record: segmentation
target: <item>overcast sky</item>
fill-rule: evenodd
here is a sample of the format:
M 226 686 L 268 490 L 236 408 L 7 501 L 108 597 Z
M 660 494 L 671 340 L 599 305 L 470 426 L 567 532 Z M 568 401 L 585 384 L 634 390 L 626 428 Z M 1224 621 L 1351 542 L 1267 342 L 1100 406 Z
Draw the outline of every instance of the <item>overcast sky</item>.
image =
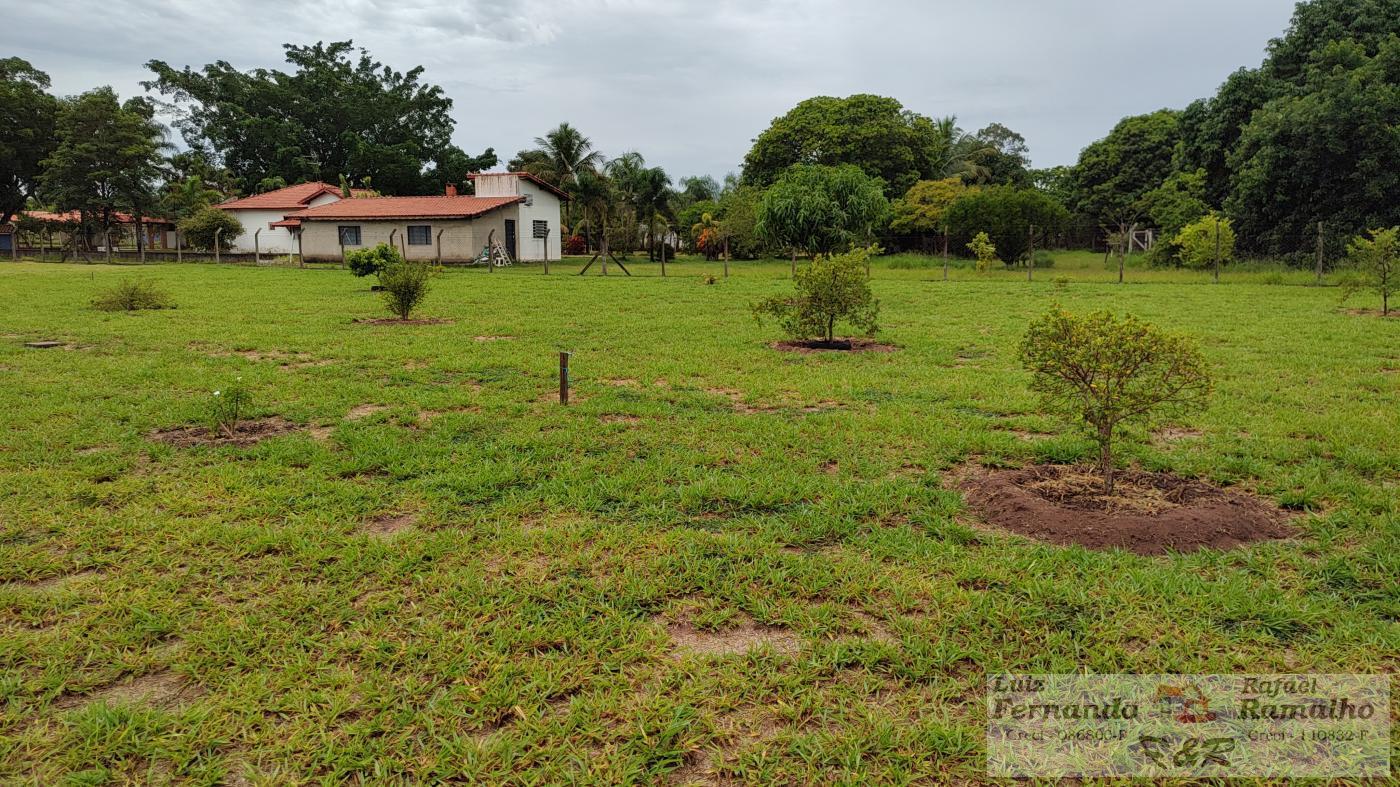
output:
M 1293 0 L 831 0 L 279 0 L 48 0 L 40 3 L 17 0 L 6 7 L 0 27 L 0 56 L 18 55 L 51 75 L 56 93 L 69 94 L 109 83 L 124 97 L 141 92 L 145 60 L 162 59 L 177 67 L 227 60 L 239 68 L 284 67 L 280 44 L 351 39 L 400 71 L 418 65 L 455 100 L 456 142 L 472 155 L 490 145 L 505 160 L 562 120 L 575 124 L 608 156 L 634 149 L 675 176 L 736 172 L 754 136 L 804 97 L 868 92 L 894 96 L 907 108 L 933 117 L 954 114 L 969 131 L 998 121 L 1026 136 L 1035 166 L 1073 163 L 1084 145 L 1104 135 L 1121 116 L 1180 106 L 1212 93 L 1231 70 L 1260 63 L 1267 40 L 1282 33 L 1292 13 Z

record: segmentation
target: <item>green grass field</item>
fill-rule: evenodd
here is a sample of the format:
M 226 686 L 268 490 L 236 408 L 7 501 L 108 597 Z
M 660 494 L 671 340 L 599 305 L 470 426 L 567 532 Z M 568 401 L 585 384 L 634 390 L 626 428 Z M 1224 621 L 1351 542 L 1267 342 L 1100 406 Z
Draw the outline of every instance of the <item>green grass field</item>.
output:
M 377 295 L 345 271 L 219 266 L 0 265 L 0 782 L 293 784 L 310 782 L 661 783 L 984 783 L 985 676 L 998 672 L 1395 672 L 1400 648 L 1400 321 L 1348 313 L 1306 273 L 1227 273 L 1219 286 L 1204 273 L 1130 269 L 1122 287 L 1096 254 L 1065 254 L 1053 270 L 978 272 L 910 258 L 877 259 L 872 276 L 891 353 L 798 355 L 769 349 L 777 330 L 754 323 L 748 303 L 787 290 L 787 261 L 732 264 L 733 277 L 706 284 L 720 263 L 629 264 L 636 276 L 569 276 L 581 263 L 447 271 L 421 312 L 452 323 L 388 327 L 351 321 L 387 315 Z M 1074 311 L 1110 306 L 1198 337 L 1219 381 L 1211 409 L 1182 424 L 1201 434 L 1166 443 L 1137 428 L 1123 460 L 1245 488 L 1299 512 L 1300 539 L 1159 558 L 1041 545 L 979 526 L 943 474 L 969 459 L 1004 465 L 1089 459 L 1093 447 L 1066 423 L 1040 415 L 1014 354 L 1026 322 L 1057 300 Z M 248 447 L 174 447 L 149 440 L 152 430 L 203 422 L 212 392 L 241 377 L 255 395 L 254 416 L 280 416 L 309 428 Z M 178 309 L 127 315 L 92 311 L 88 301 L 123 278 L 153 279 L 174 295 Z M 554 400 L 558 350 L 571 350 L 576 402 L 565 409 Z M 67 349 L 25 349 L 39 338 L 68 342 Z

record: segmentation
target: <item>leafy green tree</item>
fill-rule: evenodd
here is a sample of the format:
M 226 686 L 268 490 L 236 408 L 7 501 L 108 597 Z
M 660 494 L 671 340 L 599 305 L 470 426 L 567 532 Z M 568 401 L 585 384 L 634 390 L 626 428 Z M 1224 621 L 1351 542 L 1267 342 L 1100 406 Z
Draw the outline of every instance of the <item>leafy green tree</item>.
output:
M 895 99 L 867 94 L 859 94 L 843 98 L 823 96 L 807 99 L 779 118 L 757 137 L 744 161 L 743 178 L 746 184 L 764 187 L 776 182 L 793 165 L 853 165 L 868 175 L 882 180 L 887 197 L 902 195 L 919 179 L 933 176 L 933 161 L 940 142 L 935 124 L 927 117 L 908 111 Z
M 193 248 L 203 250 L 213 250 L 217 241 L 220 249 L 227 249 L 232 240 L 242 234 L 243 227 L 240 221 L 232 214 L 214 207 L 207 207 L 198 211 L 178 224 L 183 242 Z
M 389 267 L 400 262 L 404 259 L 397 248 L 387 243 L 380 243 L 373 247 L 353 250 L 345 253 L 345 263 L 350 272 L 357 277 L 361 277 L 378 274 Z
M 949 207 L 970 190 L 960 177 L 951 177 L 939 180 L 924 180 L 917 183 L 892 204 L 890 229 L 897 233 L 925 235 L 941 233 L 946 229 L 946 215 Z
M 1233 261 L 1236 239 L 1231 220 L 1216 213 L 1211 213 L 1183 227 L 1171 241 L 1179 249 L 1178 256 L 1184 266 L 1197 269 L 1213 268 L 1217 261 L 1222 265 Z
M 18 57 L 0 58 L 0 224 L 8 223 L 13 215 L 24 208 L 28 199 L 36 193 L 40 177 L 42 163 L 52 152 L 55 140 L 55 124 L 60 102 L 47 92 L 50 82 L 48 75 Z
M 1074 171 L 1073 167 L 1062 165 L 1054 167 L 1030 170 L 1030 182 L 1033 187 L 1043 192 L 1061 204 L 1069 207 L 1074 204 Z
M 854 165 L 828 166 L 799 164 L 788 169 L 764 193 L 758 204 L 756 226 L 759 235 L 775 245 L 785 245 L 804 250 L 810 254 L 827 254 L 844 247 L 866 243 L 887 218 L 889 207 L 879 182 Z
M 879 305 L 870 288 L 866 267 L 870 257 L 878 250 L 874 247 L 866 247 L 833 256 L 820 255 L 809 265 L 798 270 L 794 278 L 795 296 L 788 297 L 776 296 L 754 304 L 753 311 L 760 322 L 764 316 L 774 317 L 792 339 L 803 340 L 818 337 L 827 344 L 834 344 L 836 327 L 844 322 L 869 335 L 877 333 Z
M 402 320 L 407 320 L 413 311 L 422 303 L 429 291 L 432 271 L 428 263 L 420 261 L 407 261 L 399 259 L 379 271 L 378 276 L 384 300 L 390 311 Z
M 693 249 L 699 247 L 699 239 L 693 229 L 701 222 L 703 216 L 708 213 L 712 216 L 719 216 L 724 215 L 718 202 L 708 201 L 699 201 L 690 204 L 676 212 L 676 220 L 678 227 L 678 232 L 683 234 L 688 246 Z
M 1153 113 L 1125 118 L 1117 124 L 1108 136 L 1087 146 L 1082 152 L 1075 168 L 1074 210 L 1089 220 L 1113 224 L 1132 220 L 1141 213 L 1141 200 L 1146 193 L 1160 185 L 1173 171 L 1173 153 L 1180 139 L 1179 114 L 1167 109 Z
M 1381 43 L 1373 57 L 1359 41 L 1335 41 L 1314 53 L 1301 87 L 1270 101 L 1255 114 L 1228 155 L 1232 190 L 1224 206 L 1253 250 L 1270 254 L 1312 248 L 1317 221 L 1326 222 L 1334 231 L 1352 235 L 1367 227 L 1400 224 L 1400 136 L 1395 132 L 1400 109 L 1400 37 L 1393 35 Z
M 763 191 L 751 186 L 740 185 L 726 191 L 721 198 L 719 204 L 722 237 L 728 239 L 731 256 L 739 258 L 750 259 L 758 257 L 766 249 L 757 229 L 757 210 Z
M 158 59 L 146 63 L 155 78 L 142 84 L 168 98 L 180 119 L 175 123 L 191 147 L 213 152 L 233 174 L 244 192 L 251 192 L 268 177 L 282 177 L 288 184 L 314 180 L 334 182 L 342 172 L 356 182 L 367 176 L 386 194 L 440 193 L 444 184 L 434 179 L 450 175 L 455 183 L 463 173 L 442 171 L 459 162 L 460 151 L 452 145 L 452 103 L 439 87 L 422 83 L 422 66 L 401 73 L 374 60 L 367 51 L 345 41 L 302 46 L 284 45 L 285 57 L 292 70 L 260 69 L 244 72 L 221 60 L 198 69 L 177 69 Z
M 148 103 L 134 99 L 122 106 L 111 88 L 103 87 L 62 102 L 56 121 L 56 146 L 43 164 L 44 170 L 40 180 L 44 195 L 62 211 L 75 210 L 102 227 L 104 237 L 112 239 L 117 211 L 129 211 L 139 216 L 148 215 L 156 200 L 156 187 L 160 172 L 163 131 Z M 105 244 L 110 254 L 111 242 Z
M 999 123 L 993 123 L 977 132 L 973 137 L 984 145 L 977 163 L 985 168 L 987 183 L 1011 185 L 1023 188 L 1031 185 L 1030 179 L 1028 147 L 1024 137 Z
M 1167 333 L 1130 315 L 1121 318 L 1106 310 L 1078 317 L 1058 307 L 1032 321 L 1020 348 L 1020 358 L 1032 377 L 1030 388 L 1041 395 L 1048 408 L 1081 420 L 1099 447 L 1099 468 L 1104 480 L 1104 494 L 1114 494 L 1113 444 L 1117 428 L 1124 422 L 1144 420 L 1154 414 L 1204 409 L 1212 389 L 1211 374 L 1195 342 L 1188 337 Z
M 982 271 L 990 269 L 991 263 L 997 259 L 998 251 L 986 231 L 979 231 L 966 246 L 967 250 L 975 257 L 977 270 Z
M 1001 260 L 1009 265 L 1019 263 L 1029 258 L 1032 231 L 1042 239 L 1060 231 L 1069 223 L 1068 210 L 1045 194 L 1032 189 L 1019 189 L 1009 186 L 998 186 L 966 192 L 947 209 L 946 220 L 951 233 L 960 238 L 970 237 L 979 232 L 987 232 Z
M 1358 236 L 1348 245 L 1348 261 L 1354 271 L 1344 282 L 1344 298 L 1349 297 L 1356 291 L 1363 289 L 1374 291 L 1382 297 L 1382 316 L 1389 316 L 1389 299 L 1400 286 L 1400 227 L 1370 230 L 1370 238 Z
M 166 217 L 181 220 L 189 217 L 209 206 L 223 200 L 224 196 L 219 190 L 207 187 L 202 178 L 193 174 L 182 181 L 169 183 L 163 196 L 162 211 Z
M 1145 194 L 1142 201 L 1143 210 L 1165 237 L 1174 237 L 1183 227 L 1211 211 L 1205 200 L 1206 173 L 1204 169 L 1193 172 L 1175 172 L 1159 186 Z

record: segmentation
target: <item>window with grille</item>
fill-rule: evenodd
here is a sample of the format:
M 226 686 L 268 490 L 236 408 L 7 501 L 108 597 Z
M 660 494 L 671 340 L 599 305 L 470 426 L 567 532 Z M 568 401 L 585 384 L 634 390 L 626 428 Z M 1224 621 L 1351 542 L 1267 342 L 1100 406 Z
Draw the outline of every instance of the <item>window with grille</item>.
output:
M 358 226 L 338 226 L 339 234 L 340 244 L 344 246 L 357 246 L 361 245 L 361 228 Z
M 544 220 L 534 220 L 532 224 L 532 237 L 539 239 L 547 238 L 549 234 L 548 222 Z
M 409 225 L 407 228 L 407 241 L 408 245 L 431 245 L 432 242 L 430 225 Z

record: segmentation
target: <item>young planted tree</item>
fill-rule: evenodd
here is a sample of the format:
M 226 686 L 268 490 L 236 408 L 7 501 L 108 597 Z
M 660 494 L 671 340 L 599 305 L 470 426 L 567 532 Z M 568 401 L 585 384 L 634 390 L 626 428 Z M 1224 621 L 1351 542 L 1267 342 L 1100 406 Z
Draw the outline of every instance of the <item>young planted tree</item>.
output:
M 1114 491 L 1113 443 L 1117 427 L 1126 421 L 1141 420 L 1153 414 L 1199 410 L 1205 406 L 1213 385 L 1205 360 L 1195 343 L 1187 337 L 1169 333 L 1129 315 L 1121 318 L 1106 310 L 1078 317 L 1057 307 L 1032 322 L 1020 348 L 1020 357 L 1032 376 L 1031 389 L 1041 394 L 1048 407 L 1081 420 L 1098 444 L 1100 469 L 1106 496 Z
M 414 261 L 399 261 L 385 267 L 378 275 L 386 304 L 392 312 L 402 320 L 407 320 L 413 311 L 425 298 L 429 289 L 431 270 L 427 263 Z
M 361 277 L 378 274 L 392 265 L 403 262 L 403 258 L 398 249 L 388 243 L 381 243 L 373 247 L 349 251 L 345 256 L 346 267 L 357 277 Z
M 1389 298 L 1400 289 L 1400 226 L 1386 229 L 1376 229 L 1369 232 L 1370 238 L 1358 236 L 1348 246 L 1348 261 L 1353 267 L 1351 274 L 1344 282 L 1344 297 L 1348 297 L 1356 291 L 1363 289 L 1370 290 L 1382 296 L 1382 316 L 1389 316 Z
M 772 316 L 794 340 L 808 340 L 818 336 L 825 345 L 836 346 L 835 331 L 838 324 L 844 322 L 869 335 L 876 333 L 879 304 L 872 294 L 866 269 L 867 261 L 878 249 L 872 246 L 837 255 L 818 257 L 812 264 L 797 271 L 794 282 L 797 291 L 794 297 L 775 296 L 754 304 L 753 311 L 760 322 L 764 316 Z
M 977 270 L 984 271 L 990 269 L 991 265 L 997 258 L 997 249 L 990 239 L 986 232 L 978 232 L 967 245 L 968 250 L 975 256 Z
M 1184 266 L 1197 269 L 1207 269 L 1226 264 L 1233 260 L 1236 241 L 1236 237 L 1230 220 L 1215 213 L 1211 213 L 1196 221 L 1189 223 L 1180 230 L 1171 242 L 1180 250 L 1178 256 Z

